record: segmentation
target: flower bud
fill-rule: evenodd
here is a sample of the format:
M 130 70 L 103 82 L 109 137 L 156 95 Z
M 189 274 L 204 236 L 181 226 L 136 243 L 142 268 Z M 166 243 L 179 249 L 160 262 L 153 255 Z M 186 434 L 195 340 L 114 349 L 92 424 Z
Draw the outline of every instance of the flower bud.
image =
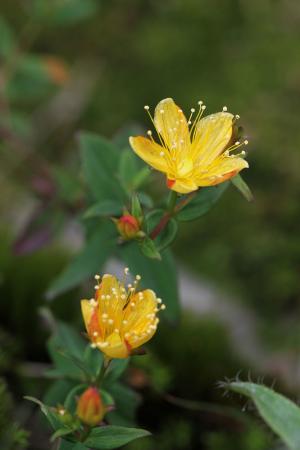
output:
M 118 219 L 117 219 L 115 223 L 120 234 L 123 238 L 124 239 L 128 240 L 133 239 L 137 236 L 140 230 L 140 224 L 137 218 L 129 214 L 125 214 Z
M 104 416 L 105 412 L 105 407 L 103 403 L 99 392 L 97 388 L 93 387 L 88 387 L 80 397 L 77 404 L 77 409 L 76 411 L 77 415 L 81 421 L 90 426 L 95 426 L 101 421 Z

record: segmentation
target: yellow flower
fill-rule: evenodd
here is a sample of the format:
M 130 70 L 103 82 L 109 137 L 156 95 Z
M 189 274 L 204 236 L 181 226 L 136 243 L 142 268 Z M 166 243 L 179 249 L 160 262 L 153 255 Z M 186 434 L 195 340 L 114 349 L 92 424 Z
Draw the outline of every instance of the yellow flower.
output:
M 156 297 L 155 293 L 149 289 L 138 292 L 136 288 L 141 277 L 137 275 L 133 284 L 128 284 L 126 289 L 125 285 L 128 268 L 126 268 L 124 278 L 122 282 L 118 281 L 116 277 L 108 274 L 104 275 L 101 281 L 99 275 L 94 276 L 98 283 L 95 287 L 95 298 L 81 301 L 82 312 L 85 324 L 92 347 L 100 349 L 108 358 L 125 358 L 129 356 L 133 349 L 139 347 L 149 340 L 155 334 L 159 320 L 156 315 L 158 311 L 165 308 L 160 299 Z
M 242 145 L 247 145 L 248 141 L 233 143 L 234 135 L 233 131 L 235 122 L 238 117 L 228 113 L 226 107 L 220 112 L 201 118 L 206 106 L 199 102 L 199 110 L 194 120 L 191 121 L 196 109 L 192 108 L 190 117 L 188 121 L 181 110 L 170 97 L 159 102 L 155 110 L 154 119 L 149 112 L 149 106 L 144 106 L 156 129 L 160 143 L 154 142 L 151 130 L 147 132 L 149 139 L 142 136 L 130 137 L 130 143 L 133 149 L 144 161 L 157 170 L 166 174 L 168 187 L 176 192 L 184 194 L 194 191 L 199 187 L 216 185 L 234 176 L 241 170 L 248 167 L 248 163 L 243 159 L 244 151 L 238 154 L 233 152 Z
M 76 411 L 77 415 L 81 421 L 90 426 L 94 426 L 100 423 L 106 413 L 106 409 L 103 403 L 99 392 L 96 387 L 88 387 L 83 393 L 78 400 L 77 407 Z

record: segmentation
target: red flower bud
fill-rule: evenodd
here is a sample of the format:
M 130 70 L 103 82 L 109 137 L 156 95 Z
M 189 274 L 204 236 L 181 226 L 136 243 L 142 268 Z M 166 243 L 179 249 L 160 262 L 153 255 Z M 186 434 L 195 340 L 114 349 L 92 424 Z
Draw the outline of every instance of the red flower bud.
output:
M 117 220 L 116 223 L 117 228 L 120 234 L 124 239 L 129 240 L 135 238 L 140 230 L 140 224 L 138 220 L 133 216 L 129 214 L 125 214 Z
M 97 388 L 93 387 L 88 387 L 80 397 L 78 401 L 76 413 L 80 420 L 86 424 L 90 426 L 94 426 L 98 424 L 103 419 L 105 412 L 105 407 L 103 403 L 99 392 Z

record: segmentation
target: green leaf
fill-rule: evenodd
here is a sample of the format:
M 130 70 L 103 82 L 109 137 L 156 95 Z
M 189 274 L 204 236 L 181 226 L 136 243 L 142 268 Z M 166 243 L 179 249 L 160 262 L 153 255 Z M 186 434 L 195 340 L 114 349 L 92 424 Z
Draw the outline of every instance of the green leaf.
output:
M 53 407 L 59 404 L 63 404 L 69 392 L 76 386 L 77 386 L 77 381 L 59 379 L 55 381 L 51 384 L 43 397 L 43 402 L 48 405 Z
M 151 209 L 149 208 L 153 208 L 153 201 L 151 197 L 143 192 L 139 192 L 139 199 L 141 204 L 145 207 Z
M 145 183 L 151 172 L 148 166 L 146 166 L 139 170 L 139 171 L 132 180 L 132 190 L 136 190 Z
M 101 427 L 93 428 L 88 438 L 84 442 L 85 446 L 91 447 L 95 449 L 105 450 L 114 449 L 126 444 L 138 438 L 139 438 L 151 435 L 148 431 L 141 429 L 121 427 L 119 426 L 105 426 Z
M 140 244 L 140 247 L 143 254 L 147 257 L 151 259 L 154 259 L 161 260 L 161 256 L 159 252 L 156 247 L 155 242 L 150 238 L 146 236 L 142 241 Z
M 29 396 L 25 396 L 24 399 L 31 401 L 37 404 L 40 408 L 42 412 L 46 417 L 50 424 L 54 430 L 61 428 L 62 424 L 62 423 L 59 419 L 57 414 L 53 412 L 53 408 L 51 408 L 44 404 L 39 400 L 33 397 Z
M 143 217 L 143 213 L 139 197 L 137 194 L 133 194 L 132 196 L 131 203 L 131 214 L 135 217 L 139 219 L 140 219 Z
M 62 439 L 60 444 L 59 445 L 58 450 L 89 450 L 88 447 L 87 447 L 81 443 L 76 443 L 68 442 Z
M 93 196 L 95 201 L 99 201 L 111 199 L 123 202 L 126 197 L 117 177 L 117 172 L 119 153 L 118 149 L 109 141 L 97 135 L 90 133 L 81 133 L 80 138 L 80 151 L 83 168 L 84 177 Z
M 86 347 L 84 354 L 84 363 L 86 367 L 86 368 L 93 377 L 96 378 L 100 372 L 104 361 L 103 353 L 98 350 L 93 348 L 88 344 Z
M 253 195 L 248 185 L 247 184 L 239 174 L 232 178 L 231 177 L 231 181 L 233 185 L 237 188 L 247 201 L 251 202 L 252 200 L 253 202 Z
M 52 80 L 44 60 L 40 57 L 32 55 L 25 55 L 19 58 L 14 73 L 6 87 L 8 97 L 13 100 L 27 100 L 38 99 L 50 92 L 50 90 L 53 86 Z
M 121 155 L 119 163 L 119 174 L 122 182 L 125 188 L 130 191 L 132 188 L 132 181 L 139 169 L 138 167 L 137 158 L 133 152 L 134 151 L 128 150 L 123 150 L 121 154 Z
M 0 37 L 1 35 L 0 44 L 0 57 L 2 58 L 6 58 L 12 55 L 14 51 L 16 46 L 14 33 L 12 29 L 4 17 L 0 16 Z
M 32 13 L 36 19 L 48 25 L 57 26 L 70 26 L 78 22 L 88 18 L 96 12 L 98 8 L 97 1 L 93 0 L 51 0 L 51 3 L 47 0 L 34 0 L 32 6 Z
M 114 249 L 115 243 L 115 230 L 113 226 L 110 222 L 100 225 L 94 234 L 89 237 L 83 249 L 50 286 L 47 292 L 47 298 L 52 299 L 63 292 L 76 286 L 100 270 L 102 266 L 106 261 Z
M 71 429 L 67 427 L 63 427 L 58 429 L 52 434 L 50 441 L 51 439 L 51 442 L 55 441 L 55 439 L 71 434 L 74 430 Z
M 115 403 L 114 399 L 111 394 L 107 391 L 103 389 L 100 389 L 100 392 L 103 403 L 107 406 L 111 406 L 116 404 Z
M 76 402 L 75 395 L 79 395 L 79 393 L 81 394 L 88 386 L 88 384 L 84 383 L 77 385 L 72 389 L 69 392 L 64 402 L 63 403 L 65 408 L 73 413 L 75 412 L 76 404 Z
M 82 194 L 81 187 L 78 181 L 77 177 L 68 170 L 58 166 L 52 168 L 52 173 L 56 187 L 57 193 L 56 195 L 65 202 L 69 203 L 67 204 L 73 203 L 79 200 Z
M 293 450 L 300 450 L 300 408 L 294 403 L 285 397 L 262 385 L 246 382 L 232 382 L 224 385 L 225 387 L 248 397 L 252 399 L 259 412 L 262 417 L 275 433 L 279 435 L 280 437 L 289 448 Z
M 129 362 L 129 358 L 125 359 L 116 359 L 112 360 L 106 373 L 105 380 L 105 385 L 109 385 L 116 381 L 124 372 L 128 366 Z
M 121 216 L 123 210 L 122 206 L 119 202 L 111 200 L 103 200 L 99 202 L 98 202 L 90 207 L 85 213 L 83 217 L 86 219 L 88 218 L 99 217 Z
M 140 252 L 135 242 L 121 247 L 120 250 L 120 255 L 124 262 L 131 270 L 135 274 L 141 274 L 142 278 L 141 282 L 143 287 L 152 289 L 156 292 L 157 296 L 162 298 L 167 307 L 161 316 L 165 317 L 172 322 L 174 322 L 178 319 L 180 310 L 178 292 L 176 267 L 171 253 L 168 249 L 163 252 L 161 261 L 153 260 L 147 258 Z
M 110 424 L 124 426 L 134 426 L 136 413 L 137 408 L 141 401 L 140 396 L 133 390 L 127 386 L 116 381 L 114 384 L 107 386 L 106 390 L 107 390 L 114 400 L 115 409 L 107 414 L 106 418 Z M 105 385 L 105 379 L 104 382 Z
M 176 215 L 177 219 L 181 221 L 187 221 L 194 220 L 202 216 L 208 212 L 219 199 L 227 188 L 230 182 L 224 182 L 216 186 L 200 188 L 195 197 Z
M 119 166 L 119 175 L 122 183 L 125 189 L 129 192 L 131 192 L 139 188 L 149 176 L 150 172 L 149 168 L 144 166 L 145 167 L 140 168 L 139 160 L 132 150 L 127 149 L 122 151 Z
M 73 379 L 81 380 L 85 374 L 87 375 L 86 369 L 82 361 L 85 348 L 85 343 L 81 336 L 74 331 L 70 326 L 61 322 L 58 322 L 55 334 L 50 337 L 47 344 L 48 350 L 52 360 L 53 361 L 58 372 Z
M 174 241 L 178 231 L 178 226 L 177 221 L 173 218 L 171 218 L 164 229 L 162 231 L 157 237 L 154 241 L 158 250 L 161 251 L 172 244 L 173 240 Z M 160 221 L 165 213 L 165 211 L 161 209 L 151 211 L 146 217 L 146 220 L 148 233 L 150 233 Z

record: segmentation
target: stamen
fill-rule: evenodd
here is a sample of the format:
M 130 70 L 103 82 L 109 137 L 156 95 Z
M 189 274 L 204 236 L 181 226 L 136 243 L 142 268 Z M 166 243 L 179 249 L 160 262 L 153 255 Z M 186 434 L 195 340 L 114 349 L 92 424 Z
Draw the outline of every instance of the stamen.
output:
M 227 106 L 223 106 L 222 110 L 224 111 L 222 112 L 227 112 L 228 109 Z

